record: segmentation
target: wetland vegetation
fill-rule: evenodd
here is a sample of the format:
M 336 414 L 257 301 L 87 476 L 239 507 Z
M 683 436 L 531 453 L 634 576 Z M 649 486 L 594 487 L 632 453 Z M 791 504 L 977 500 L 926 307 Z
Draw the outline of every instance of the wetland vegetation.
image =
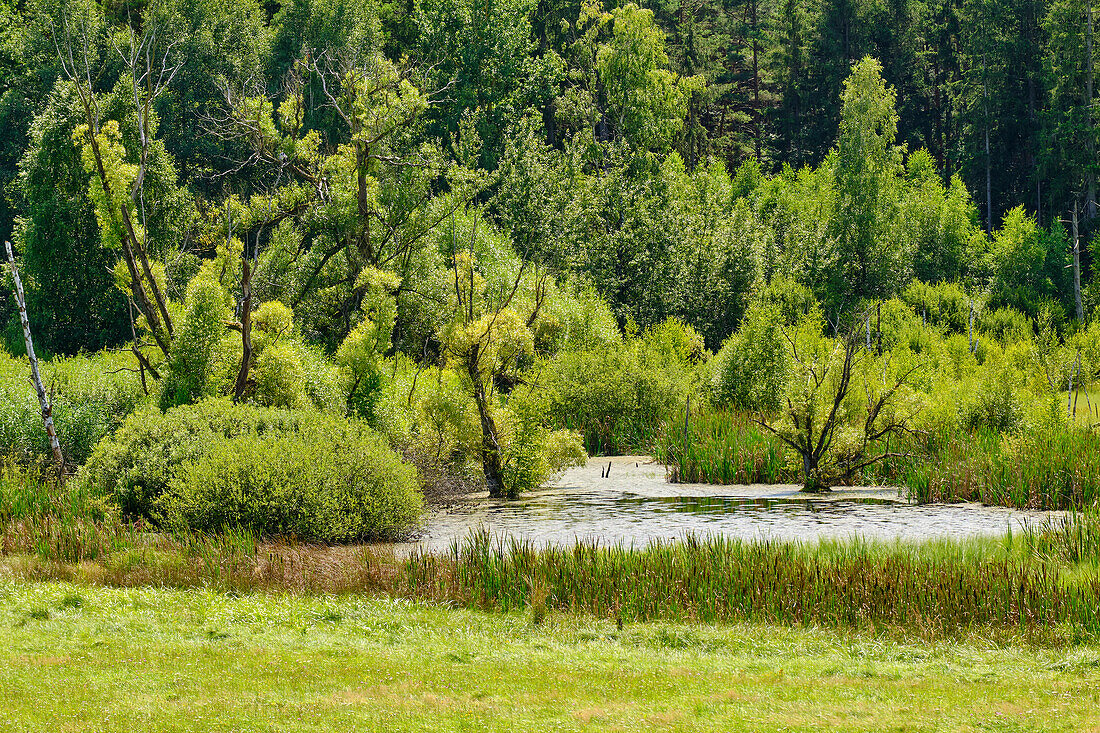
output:
M 361 727 L 536 727 L 566 715 L 572 728 L 653 725 L 695 729 L 763 726 L 880 728 L 891 714 L 920 727 L 996 726 L 993 699 L 1025 727 L 1086 726 L 1100 622 L 1100 288 L 1094 265 L 1097 153 L 1092 4 L 1079 0 L 1002 3 L 915 1 L 884 8 L 864 0 L 646 2 L 498 0 L 430 2 L 0 0 L 0 240 L 10 241 L 0 301 L 0 614 L 22 651 L 8 667 L 14 688 L 31 694 L 56 671 L 77 687 L 114 653 L 158 664 L 175 653 L 196 662 L 199 677 L 227 664 L 224 640 L 267 630 L 272 666 L 287 663 L 301 631 L 311 664 L 329 670 L 341 634 L 373 651 L 390 644 L 378 674 L 424 658 L 420 677 L 359 689 L 261 676 L 248 654 L 211 694 L 275 695 L 280 714 L 221 707 L 218 728 L 257 727 L 308 715 L 321 729 L 360 715 Z M 172 690 L 117 704 L 114 726 L 172 728 L 204 705 L 185 678 Z M 861 507 L 878 533 L 731 531 L 747 511 L 782 512 L 797 505 L 818 526 Z M 628 455 L 653 456 L 661 488 L 616 484 Z M 52 707 L 32 722 L 14 694 L 0 713 L 14 728 L 62 728 Z M 712 673 L 679 693 L 655 679 L 684 663 Z M 994 681 L 972 696 L 934 675 L 969 676 L 988 664 Z M 577 511 L 552 532 L 495 531 L 494 518 L 546 527 L 573 502 Z M 934 689 L 951 712 L 918 709 L 900 681 Z M 489 670 L 507 654 L 494 698 L 455 665 Z M 70 724 L 83 728 L 103 689 L 84 684 Z M 1046 686 L 1032 697 L 1059 717 L 1023 712 L 1019 679 Z M 876 709 L 838 660 L 864 659 Z M 621 668 L 623 688 L 590 688 L 591 673 Z M 764 676 L 790 665 L 795 682 L 786 698 Z M 603 484 L 553 483 L 566 471 L 595 471 Z M 914 657 L 914 638 L 937 646 L 943 657 Z M 748 648 L 752 637 L 771 640 L 766 662 Z M 907 510 L 920 532 L 890 534 Z M 143 627 L 138 616 L 161 603 L 166 609 Z M 569 705 L 550 697 L 567 680 Z M 440 685 L 462 688 L 444 705 Z M 551 659 L 544 677 L 523 670 Z

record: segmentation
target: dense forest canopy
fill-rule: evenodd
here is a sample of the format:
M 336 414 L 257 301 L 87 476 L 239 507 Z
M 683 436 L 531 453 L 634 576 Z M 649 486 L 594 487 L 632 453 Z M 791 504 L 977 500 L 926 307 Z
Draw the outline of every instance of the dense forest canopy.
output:
M 358 325 L 368 291 L 361 278 L 376 270 L 397 275 L 394 347 L 420 356 L 440 325 L 427 322 L 425 245 L 456 212 L 481 210 L 488 226 L 508 237 L 521 258 L 574 283 L 590 283 L 609 302 L 620 325 L 648 326 L 674 315 L 695 327 L 713 350 L 735 329 L 753 292 L 782 272 L 809 286 L 834 316 L 862 300 L 897 295 L 911 280 L 959 281 L 1033 315 L 1044 298 L 1075 315 L 1066 221 L 1076 204 L 1085 243 L 1095 214 L 1097 156 L 1092 53 L 1093 10 L 1088 0 L 1014 3 L 708 0 L 630 3 L 463 0 L 436 2 L 185 0 L 103 4 L 86 0 L 0 0 L 0 237 L 14 238 L 28 275 L 30 304 L 49 352 L 71 353 L 119 343 L 132 336 L 128 308 L 171 330 L 167 301 L 184 299 L 187 282 L 222 242 L 252 249 L 258 297 L 288 301 L 310 341 L 332 351 Z M 115 261 L 130 249 L 134 269 L 163 268 L 163 287 L 135 288 L 129 305 L 116 286 Z M 1091 311 L 1089 252 L 1083 245 L 1084 309 Z M 10 301 L 6 303 L 9 336 L 18 335 Z M 115 170 L 98 171 L 99 158 L 115 160 Z
M 135 250 L 135 268 L 163 267 L 166 294 L 132 292 L 138 312 L 171 328 L 165 300 L 183 300 L 186 283 L 222 240 L 250 246 L 264 297 L 289 300 L 310 340 L 332 350 L 356 327 L 367 292 L 362 273 L 378 269 L 399 276 L 394 344 L 418 355 L 429 332 L 412 272 L 427 273 L 423 244 L 456 211 L 477 208 L 524 259 L 599 290 L 623 324 L 649 325 L 675 315 L 699 330 L 713 350 L 735 329 L 752 292 L 779 272 L 795 275 L 835 314 L 865 299 L 896 295 L 911 279 L 963 281 L 1033 315 L 1043 298 L 1053 298 L 1074 315 L 1065 220 L 1077 204 L 1086 242 L 1095 213 L 1097 156 L 1092 53 L 1093 13 L 1090 0 L 894 2 L 811 0 L 610 3 L 485 0 L 434 2 L 186 0 L 102 4 L 88 0 L 0 0 L 0 237 L 14 237 L 29 276 L 31 304 L 48 350 L 70 354 L 130 338 L 126 300 L 115 287 L 115 251 Z M 102 176 L 117 177 L 115 195 L 130 198 L 127 216 L 103 194 Z M 98 173 L 89 128 L 118 169 Z M 1087 310 L 1090 257 L 1082 246 Z

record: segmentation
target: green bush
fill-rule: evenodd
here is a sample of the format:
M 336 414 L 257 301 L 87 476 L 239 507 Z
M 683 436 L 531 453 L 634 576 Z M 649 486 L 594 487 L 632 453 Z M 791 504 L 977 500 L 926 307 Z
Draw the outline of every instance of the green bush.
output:
M 962 425 L 972 433 L 984 429 L 1003 433 L 1015 431 L 1020 425 L 1022 417 L 1022 409 L 1018 398 L 1013 389 L 1011 372 L 1003 369 L 996 372 L 988 374 L 982 384 L 973 394 L 971 399 L 962 406 Z
M 781 308 L 757 302 L 750 306 L 739 332 L 728 339 L 711 363 L 710 398 L 716 407 L 773 413 L 779 409 L 790 368 L 790 357 L 786 338 L 783 334 L 784 323 Z
M 101 439 L 120 424 L 145 399 L 140 382 L 133 370 L 132 355 L 103 353 L 39 362 L 43 380 L 52 400 L 54 421 L 66 459 L 74 465 L 84 462 Z M 26 463 L 53 460 L 43 427 L 38 399 L 29 380 L 30 368 L 25 358 L 15 358 L 0 352 L 0 446 L 4 457 Z
M 582 433 L 585 450 L 590 454 L 614 454 L 649 449 L 663 422 L 674 413 L 681 412 L 691 388 L 689 368 L 666 355 L 650 353 L 643 341 L 635 340 L 596 349 L 561 353 L 546 364 L 540 378 L 538 395 L 517 395 L 517 399 L 542 399 L 549 425 Z
M 217 392 L 224 378 L 217 368 L 218 350 L 227 330 L 224 324 L 229 316 L 228 294 L 211 272 L 204 271 L 190 281 L 188 286 L 183 318 L 177 330 L 161 388 L 160 407 L 165 408 L 192 402 Z
M 551 430 L 546 427 L 546 415 L 538 406 L 538 401 L 525 401 L 521 399 L 513 401 L 511 409 L 502 411 L 503 439 L 501 449 L 504 471 L 504 486 L 506 495 L 513 498 L 542 486 L 556 474 L 570 467 L 584 465 L 588 457 L 580 434 L 572 430 Z
M 1029 318 L 1019 311 L 1009 306 L 988 311 L 982 311 L 978 324 L 981 330 L 989 336 L 1001 342 L 1030 340 L 1034 335 L 1032 323 Z
M 306 540 L 337 541 L 393 536 L 414 523 L 421 505 L 414 469 L 401 463 L 382 437 L 361 422 L 321 413 L 235 405 L 225 399 L 212 399 L 160 413 L 150 409 L 134 414 L 113 436 L 99 444 L 75 480 L 113 498 L 126 514 L 143 516 L 165 527 L 210 531 L 241 527 L 262 535 L 292 535 Z
M 309 541 L 338 542 L 397 536 L 418 519 L 420 504 L 414 468 L 402 463 L 379 435 L 347 421 L 342 428 L 332 419 L 295 432 L 270 435 L 243 434 L 214 444 L 202 457 L 182 464 L 174 473 L 165 492 L 155 504 L 164 524 L 173 528 L 216 533 L 239 527 L 264 536 L 290 536 Z
M 948 333 L 966 333 L 969 325 L 970 309 L 972 299 L 957 283 L 943 282 L 934 285 L 918 280 L 913 280 L 900 297 L 924 322 L 942 329 Z

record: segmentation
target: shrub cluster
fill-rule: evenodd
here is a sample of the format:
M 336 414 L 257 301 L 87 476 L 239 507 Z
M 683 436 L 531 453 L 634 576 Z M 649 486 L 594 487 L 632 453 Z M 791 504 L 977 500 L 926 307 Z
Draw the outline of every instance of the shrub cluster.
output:
M 144 397 L 138 376 L 130 370 L 132 359 L 129 355 L 105 353 L 59 359 L 40 363 L 43 381 L 52 398 L 54 420 L 68 462 L 78 464 L 86 460 L 97 442 L 122 423 Z M 40 406 L 29 378 L 29 366 L 25 358 L 17 358 L 0 351 L 0 450 L 6 458 L 28 463 L 49 460 L 51 455 L 40 415 Z
M 75 481 L 111 496 L 127 514 L 145 517 L 163 527 L 213 532 L 239 527 L 263 536 L 290 536 L 309 541 L 334 542 L 393 537 L 408 529 L 417 519 L 421 505 L 415 471 L 390 450 L 384 438 L 363 423 L 321 413 L 234 405 L 225 399 L 211 399 L 161 412 L 149 409 L 134 413 L 111 438 L 99 444 Z
M 548 363 L 541 375 L 540 386 L 548 419 L 555 425 L 581 432 L 587 453 L 612 455 L 649 449 L 663 421 L 674 412 L 683 410 L 690 386 L 647 353 L 642 344 L 624 343 L 591 350 L 562 353 Z

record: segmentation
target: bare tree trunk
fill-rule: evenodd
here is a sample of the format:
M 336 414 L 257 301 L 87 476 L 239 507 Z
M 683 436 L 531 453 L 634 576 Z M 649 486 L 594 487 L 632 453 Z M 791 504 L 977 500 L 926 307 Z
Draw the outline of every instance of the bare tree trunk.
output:
M 1071 221 L 1072 227 L 1073 247 L 1072 246 L 1073 259 L 1074 295 L 1075 299 L 1076 316 L 1078 322 L 1083 323 L 1084 319 L 1081 284 L 1081 273 L 1077 205 L 1075 200 Z
M 760 120 L 762 113 L 760 99 L 759 41 L 758 22 L 758 0 L 751 0 L 751 17 L 753 40 L 752 51 L 754 98 L 754 110 L 753 114 L 755 145 L 755 157 L 758 164 L 762 162 L 762 134 Z
M 240 366 L 234 387 L 234 402 L 238 402 L 243 398 L 247 385 L 253 351 L 251 336 L 252 324 L 251 320 L 252 300 L 251 281 L 252 271 L 250 259 L 246 251 L 242 264 L 242 294 L 243 298 L 241 319 L 242 357 Z
M 991 162 L 989 116 L 988 70 L 985 66 L 986 62 L 983 54 L 983 99 L 985 123 L 984 128 L 985 168 L 986 208 L 986 222 L 987 236 L 992 234 L 992 208 L 991 185 Z
M 57 468 L 60 480 L 64 481 L 66 477 L 65 462 L 52 417 L 52 408 L 47 397 L 40 375 L 37 359 L 34 350 L 22 283 L 15 260 L 10 242 L 5 241 L 5 246 L 15 285 L 15 292 L 19 309 L 27 354 L 31 367 L 31 374 L 41 408 L 41 414 L 45 429 Z
M 1086 66 L 1086 107 L 1088 114 L 1087 146 L 1089 154 L 1089 165 L 1087 171 L 1087 178 L 1088 188 L 1085 215 L 1088 220 L 1095 218 L 1097 213 L 1096 190 L 1096 147 L 1093 108 L 1093 17 L 1091 0 L 1087 3 Z
M 990 145 L 988 124 L 987 122 L 984 135 L 985 157 L 985 177 L 986 199 L 986 224 L 987 234 L 991 235 L 992 231 L 991 172 L 991 162 Z

